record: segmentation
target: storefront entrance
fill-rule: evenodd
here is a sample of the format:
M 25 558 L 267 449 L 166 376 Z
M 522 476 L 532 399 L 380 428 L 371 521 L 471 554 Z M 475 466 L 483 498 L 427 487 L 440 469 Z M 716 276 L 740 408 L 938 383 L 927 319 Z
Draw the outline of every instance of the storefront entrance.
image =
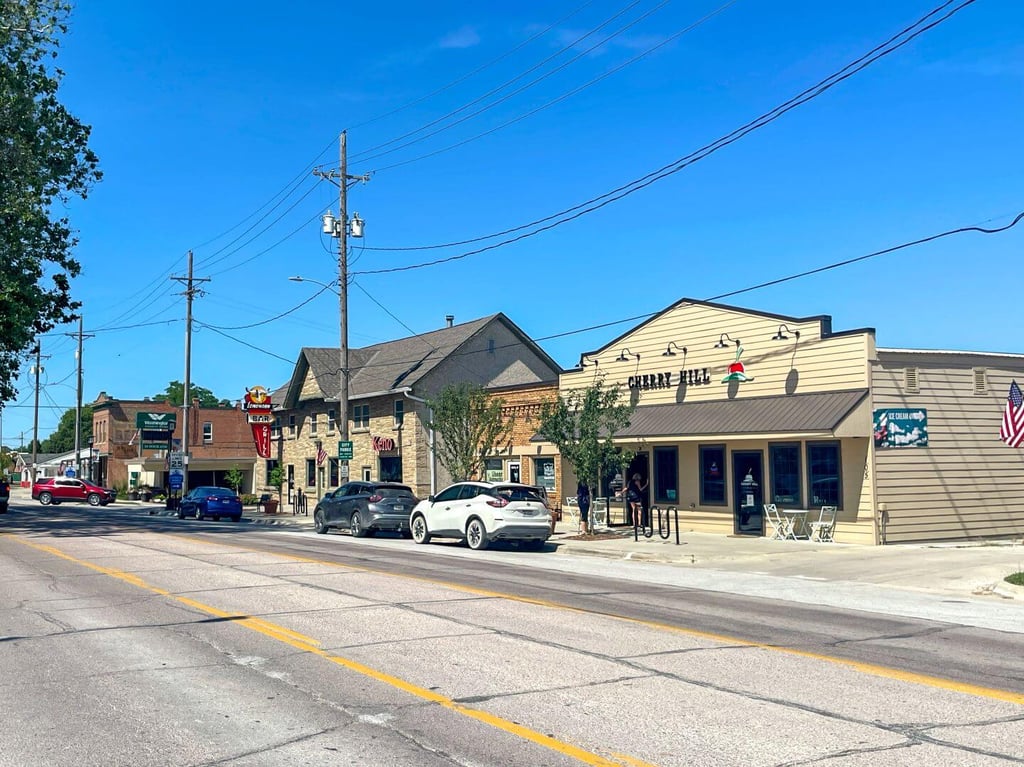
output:
M 763 457 L 760 451 L 738 451 L 732 453 L 733 459 L 732 464 L 734 503 L 734 534 L 758 536 L 763 535 L 763 495 L 764 491 L 763 470 Z

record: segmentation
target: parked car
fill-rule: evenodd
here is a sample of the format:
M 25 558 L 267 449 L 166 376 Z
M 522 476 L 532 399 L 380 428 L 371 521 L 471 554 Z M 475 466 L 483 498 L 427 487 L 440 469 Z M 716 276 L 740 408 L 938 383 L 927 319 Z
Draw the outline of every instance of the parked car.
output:
M 536 548 L 541 547 L 551 534 L 551 513 L 534 487 L 517 483 L 499 483 L 468 481 L 454 484 L 418 504 L 409 516 L 413 541 L 422 544 L 428 543 L 433 536 L 462 538 L 474 550 L 485 549 L 491 540 L 508 540 L 519 541 Z
M 116 490 L 102 487 L 81 479 L 68 477 L 52 477 L 37 480 L 33 485 L 31 497 L 43 505 L 58 504 L 62 502 L 77 501 L 84 501 L 93 506 L 104 506 L 116 500 Z
M 314 510 L 314 522 L 316 533 L 323 534 L 333 527 L 347 528 L 354 537 L 372 536 L 376 531 L 396 531 L 407 537 L 411 536 L 409 523 L 411 510 L 420 502 L 408 486 L 396 483 L 356 481 L 348 483 L 325 495 L 317 504 Z
M 10 486 L 6 478 L 0 477 L 0 513 L 6 513 L 8 510 L 8 506 L 10 495 Z
M 242 517 L 242 500 L 232 489 L 209 486 L 200 486 L 190 490 L 187 494 L 180 499 L 177 515 L 180 520 L 192 515 L 201 520 L 208 516 L 217 521 L 222 517 L 229 517 L 235 522 L 239 522 Z

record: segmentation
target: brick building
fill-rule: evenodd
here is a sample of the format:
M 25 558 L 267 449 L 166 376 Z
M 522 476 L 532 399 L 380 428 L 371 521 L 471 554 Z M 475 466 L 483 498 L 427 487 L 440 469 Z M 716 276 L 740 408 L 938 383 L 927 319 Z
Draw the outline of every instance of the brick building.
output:
M 542 486 L 546 489 L 553 507 L 560 507 L 559 494 L 561 471 L 557 450 L 549 443 L 530 442 L 540 426 L 539 416 L 544 403 L 556 400 L 558 396 L 557 381 L 491 388 L 488 393 L 502 402 L 502 414 L 505 421 L 511 423 L 511 432 L 506 446 L 498 454 L 485 459 L 483 479 L 490 481 L 513 481 Z
M 418 496 L 425 497 L 451 481 L 431 449 L 436 436 L 425 426 L 429 421 L 425 400 L 437 395 L 447 384 L 468 381 L 490 390 L 545 385 L 554 390 L 561 369 L 544 351 L 503 314 L 498 314 L 457 325 L 451 323 L 439 330 L 349 351 L 349 431 L 354 453 L 349 463 L 350 479 L 391 480 L 409 485 Z M 344 483 L 337 448 L 340 432 L 336 420 L 339 385 L 339 351 L 335 348 L 302 348 L 289 383 L 273 395 L 277 413 L 273 446 L 277 458 L 259 463 L 256 483 L 261 491 L 272 466 L 281 465 L 285 476 L 284 503 L 293 504 L 301 493 L 311 505 L 328 489 Z M 316 461 L 318 444 L 329 456 L 320 464 Z
M 166 484 L 168 447 L 182 451 L 183 425 L 181 418 L 182 409 L 165 403 L 148 400 L 119 400 L 102 392 L 93 404 L 93 446 L 97 456 L 93 469 L 94 478 L 102 484 L 113 487 L 149 486 L 155 489 L 163 489 Z M 241 492 L 252 492 L 257 462 L 257 457 L 251 431 L 239 403 L 233 406 L 199 407 L 197 400 L 189 410 L 189 450 L 191 457 L 188 474 L 189 487 L 206 484 L 225 486 L 224 476 L 236 466 L 244 478 Z M 168 444 L 159 448 L 149 447 L 137 425 L 138 413 L 175 414 L 175 426 L 168 436 Z

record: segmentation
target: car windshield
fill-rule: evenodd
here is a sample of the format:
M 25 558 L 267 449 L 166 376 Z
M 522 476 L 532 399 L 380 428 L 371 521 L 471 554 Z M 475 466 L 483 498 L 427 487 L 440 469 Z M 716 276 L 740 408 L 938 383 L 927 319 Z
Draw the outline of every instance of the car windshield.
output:
M 504 498 L 508 501 L 525 501 L 543 503 L 542 499 L 533 489 L 528 487 L 506 486 L 497 486 L 486 492 L 491 495 Z
M 393 486 L 379 486 L 374 489 L 375 493 L 385 498 L 403 497 L 412 495 L 411 489 L 405 486 L 391 485 Z

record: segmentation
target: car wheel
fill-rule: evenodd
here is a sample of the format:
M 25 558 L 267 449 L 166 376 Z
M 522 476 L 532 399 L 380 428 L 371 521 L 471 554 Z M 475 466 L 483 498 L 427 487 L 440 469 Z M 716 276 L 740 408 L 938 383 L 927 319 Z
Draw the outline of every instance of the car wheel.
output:
M 325 522 L 324 515 L 322 510 L 317 510 L 314 514 L 314 526 L 316 534 L 326 534 L 330 528 Z
M 39 500 L 42 505 L 51 505 L 53 498 L 50 492 L 45 491 L 39 494 Z
M 350 521 L 350 531 L 352 536 L 361 538 L 366 537 L 370 532 L 362 526 L 360 516 L 358 512 L 352 514 Z
M 205 514 L 201 507 L 197 506 L 195 512 L 195 516 L 197 520 L 205 520 Z
M 470 549 L 475 550 L 482 550 L 486 548 L 488 544 L 488 538 L 485 526 L 479 518 L 474 517 L 469 520 L 466 530 L 466 541 Z
M 185 519 L 186 517 L 185 511 L 180 507 L 178 508 L 177 515 L 178 519 Z
M 99 506 L 101 503 L 101 496 L 97 493 L 90 493 L 87 497 L 87 501 L 90 506 Z
M 415 543 L 420 544 L 425 544 L 429 543 L 431 539 L 431 535 L 428 529 L 424 516 L 418 513 L 412 520 L 411 525 L 411 536 Z

